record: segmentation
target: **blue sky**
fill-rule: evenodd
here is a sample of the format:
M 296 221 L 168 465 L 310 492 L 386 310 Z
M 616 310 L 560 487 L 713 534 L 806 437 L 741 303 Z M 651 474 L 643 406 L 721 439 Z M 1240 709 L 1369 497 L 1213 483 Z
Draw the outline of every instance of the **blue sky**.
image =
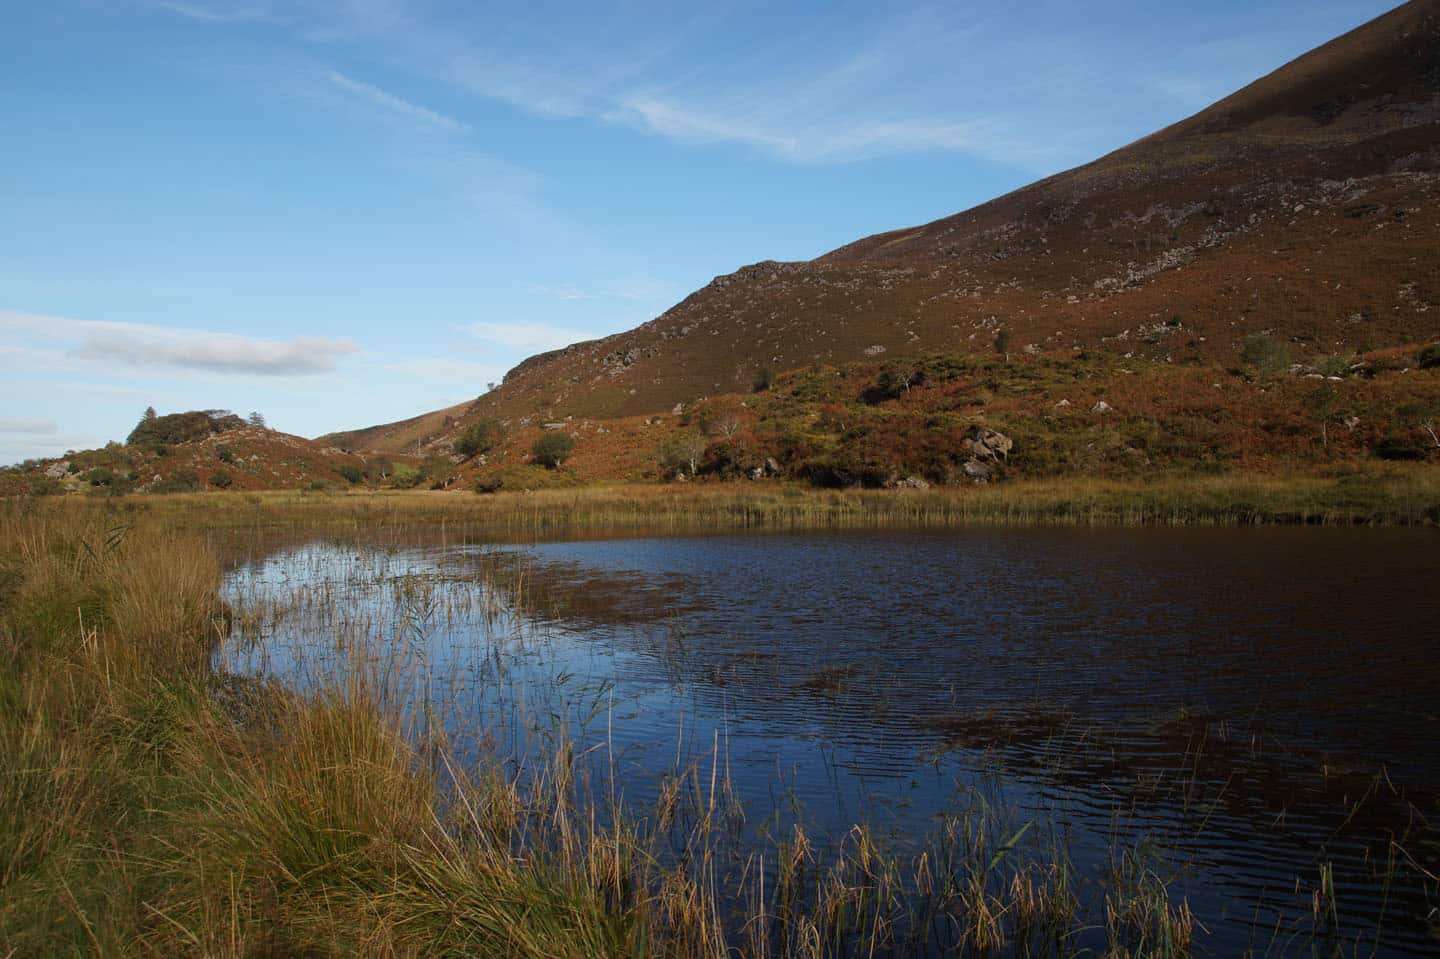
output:
M 2 0 L 0 21 L 0 463 L 123 439 L 145 408 L 261 410 L 274 427 L 306 436 L 393 420 L 473 398 L 528 354 L 642 324 L 719 273 L 762 259 L 807 259 L 866 234 L 932 220 L 1097 156 L 1182 117 L 1391 6 L 1385 2 L 1066 3 L 477 3 L 451 0 Z

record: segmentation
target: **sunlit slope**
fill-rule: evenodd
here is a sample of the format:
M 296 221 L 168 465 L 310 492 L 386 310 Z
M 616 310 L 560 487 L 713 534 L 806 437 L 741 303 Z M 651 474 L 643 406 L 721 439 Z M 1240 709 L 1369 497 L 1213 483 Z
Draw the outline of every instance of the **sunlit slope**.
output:
M 1311 52 L 1203 111 L 1109 155 L 952 217 L 863 239 L 806 263 L 761 262 L 717 278 L 651 322 L 628 332 L 530 358 L 473 404 L 331 438 L 353 447 L 395 451 L 442 444 L 479 416 L 495 416 L 520 427 L 575 418 L 608 418 L 656 413 L 704 396 L 748 391 L 759 373 L 942 351 L 989 352 L 1003 328 L 1013 351 L 1057 353 L 1090 346 L 1172 363 L 1231 364 L 1246 334 L 1269 332 L 1291 344 L 1296 355 L 1361 351 L 1440 338 L 1440 82 L 1440 0 L 1415 0 Z

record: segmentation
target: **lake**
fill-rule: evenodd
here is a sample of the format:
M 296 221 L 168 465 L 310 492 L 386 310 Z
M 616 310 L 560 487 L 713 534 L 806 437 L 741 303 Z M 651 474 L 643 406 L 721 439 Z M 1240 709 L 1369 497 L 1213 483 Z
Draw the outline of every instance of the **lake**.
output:
M 256 553 L 235 564 L 225 590 L 247 627 L 215 654 L 229 668 L 312 689 L 354 666 L 354 649 L 391 681 L 392 701 L 422 728 L 443 727 L 464 757 L 507 756 L 519 768 L 563 730 L 587 760 L 593 781 L 648 809 L 678 767 L 719 770 L 742 845 L 804 826 L 822 857 L 863 820 L 899 855 L 919 848 L 947 813 L 981 800 L 1030 838 L 1063 844 L 1088 889 L 1080 898 L 1098 914 L 1118 846 L 1133 850 L 1195 913 L 1198 954 L 1309 952 L 1318 930 L 1347 953 L 1421 956 L 1440 948 L 1440 539 L 1434 531 L 1393 529 L 975 529 L 761 534 L 498 544 L 456 540 L 380 546 L 325 540 Z

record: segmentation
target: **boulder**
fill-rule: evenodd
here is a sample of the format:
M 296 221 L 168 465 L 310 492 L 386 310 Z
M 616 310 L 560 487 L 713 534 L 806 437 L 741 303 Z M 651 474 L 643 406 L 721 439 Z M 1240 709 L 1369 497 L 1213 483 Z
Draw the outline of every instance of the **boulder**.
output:
M 1009 451 L 1013 448 L 1013 442 L 1008 436 L 987 427 L 973 425 L 969 428 L 966 438 L 961 442 L 962 449 L 970 453 L 973 458 L 994 460 L 999 459 L 1007 459 Z
M 993 470 L 989 465 L 977 459 L 971 459 L 966 461 L 962 466 L 963 473 L 976 484 L 987 484 L 993 479 Z
M 1099 400 L 1091 407 L 1090 412 L 1097 414 L 1103 414 L 1114 410 L 1114 408 L 1104 400 Z

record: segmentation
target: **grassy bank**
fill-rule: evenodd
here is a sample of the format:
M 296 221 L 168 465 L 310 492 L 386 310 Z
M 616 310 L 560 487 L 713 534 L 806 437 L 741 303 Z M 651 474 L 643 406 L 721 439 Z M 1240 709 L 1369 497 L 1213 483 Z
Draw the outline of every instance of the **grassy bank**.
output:
M 1036 480 L 975 487 L 901 491 L 823 490 L 783 483 L 713 483 L 619 486 L 483 495 L 453 492 L 429 492 L 209 494 L 125 498 L 124 507 L 160 521 L 208 531 L 288 528 L 350 532 L 441 525 L 499 537 L 517 538 L 647 531 L 659 533 L 714 530 L 933 527 L 979 525 L 1142 526 L 1220 526 L 1286 524 L 1440 526 L 1440 470 L 1426 464 L 1387 464 L 1332 473 L 1278 476 L 1262 474 L 1172 478 L 1161 482 L 1106 480 Z
M 211 672 L 208 652 L 225 628 L 227 612 L 218 601 L 219 566 L 209 543 L 174 521 L 184 510 L 133 512 L 22 502 L 0 507 L 0 939 L 4 955 L 479 955 L 516 956 L 866 954 L 947 948 L 1068 953 L 1082 930 L 1117 954 L 1184 954 L 1193 921 L 1141 859 L 1122 849 L 1087 911 L 1065 850 L 981 801 L 945 821 L 918 856 L 889 856 L 863 824 L 854 827 L 838 856 L 818 862 L 802 829 L 758 850 L 728 846 L 725 778 L 715 755 L 675 772 L 656 809 L 631 810 L 578 786 L 574 753 L 562 739 L 521 777 L 507 773 L 504 755 L 459 769 L 442 741 L 418 739 L 387 703 L 385 682 L 361 668 L 305 698 Z
M 218 496 L 11 501 L 0 507 L 0 956 L 81 955 L 888 955 L 955 950 L 977 954 L 1187 955 L 1198 920 L 1173 894 L 1152 851 L 1116 844 L 1107 869 L 1077 868 L 1055 823 L 1020 818 L 991 796 L 972 794 L 913 848 L 897 853 L 860 822 L 828 853 L 801 827 L 743 841 L 720 747 L 672 769 L 654 805 L 626 805 L 610 782 L 588 782 L 580 752 L 561 734 L 536 757 L 487 752 L 463 766 L 440 733 L 418 729 L 398 702 L 394 664 L 373 665 L 358 644 L 353 664 L 306 697 L 213 671 L 210 653 L 240 611 L 219 602 L 220 548 L 250 530 L 393 539 L 435 525 L 519 536 L 616 530 L 987 523 L 1427 522 L 1434 480 L 1420 469 L 1353 478 L 1189 482 L 1164 491 L 1100 484 L 903 493 L 811 492 L 778 485 L 617 488 L 535 495 Z M 1334 944 L 1338 923 L 1320 887 L 1312 927 L 1285 930 L 1279 951 L 1309 940 Z M 338 605 L 338 594 L 319 592 L 310 600 Z

